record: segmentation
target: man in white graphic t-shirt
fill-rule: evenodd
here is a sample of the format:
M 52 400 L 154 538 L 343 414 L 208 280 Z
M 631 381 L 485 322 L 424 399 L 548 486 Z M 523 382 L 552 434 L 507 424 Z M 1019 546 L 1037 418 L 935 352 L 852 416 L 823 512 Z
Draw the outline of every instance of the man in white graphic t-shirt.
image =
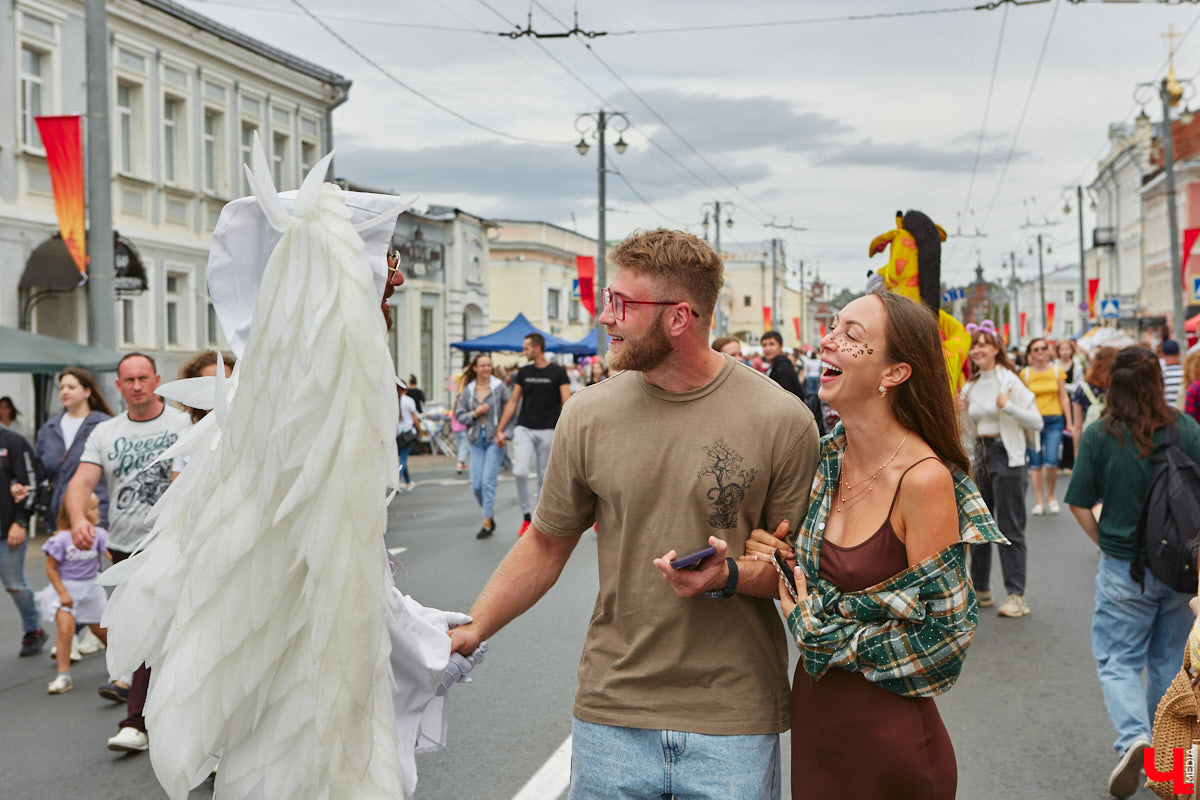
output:
M 67 488 L 64 503 L 70 517 L 73 542 L 78 549 L 90 549 L 96 533 L 86 515 L 89 498 L 102 475 L 106 478 L 110 494 L 108 551 L 114 563 L 129 557 L 151 530 L 150 509 L 170 484 L 170 463 L 153 463 L 191 424 L 187 414 L 166 405 L 155 392 L 161 380 L 152 357 L 135 352 L 124 357 L 118 365 L 116 387 L 126 402 L 127 411 L 97 425 L 88 436 L 79 465 Z M 128 715 L 120 724 L 118 734 L 107 741 L 109 749 L 126 752 L 146 751 L 148 743 L 142 712 L 149 683 L 149 671 L 144 665 L 135 672 L 128 687 L 115 680 L 100 688 L 101 697 L 128 704 Z

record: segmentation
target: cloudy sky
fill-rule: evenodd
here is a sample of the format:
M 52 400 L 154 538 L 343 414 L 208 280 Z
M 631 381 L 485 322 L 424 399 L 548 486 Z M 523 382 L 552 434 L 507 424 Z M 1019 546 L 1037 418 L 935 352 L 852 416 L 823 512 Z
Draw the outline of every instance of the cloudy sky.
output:
M 836 286 L 858 288 L 864 283 L 869 240 L 892 227 L 895 209 L 920 208 L 951 233 L 942 255 L 944 283 L 966 282 L 979 262 L 993 279 L 1016 250 L 1022 278 L 1036 274 L 1036 258 L 1025 254 L 1031 234 L 1042 233 L 1054 244 L 1046 267 L 1078 262 L 1073 186 L 1093 181 L 1111 123 L 1133 121 L 1137 86 L 1166 74 L 1168 26 L 1179 32 L 1175 69 L 1181 79 L 1200 77 L 1200 7 L 1154 3 L 1051 2 L 974 11 L 970 0 L 760 0 L 735 4 L 713 0 L 433 0 L 398 2 L 362 0 L 182 0 L 203 14 L 353 79 L 350 99 L 334 115 L 338 176 L 491 217 L 545 220 L 595 235 L 597 150 L 578 156 L 577 115 L 603 108 L 627 113 L 626 154 L 610 154 L 608 238 L 661 224 L 701 233 L 702 203 L 733 205 L 734 228 L 722 231 L 723 250 L 779 236 L 793 268 L 800 259 Z M 577 9 L 579 29 L 608 33 L 594 38 L 512 39 L 496 34 L 532 25 L 539 33 L 569 29 Z M 1162 110 L 1152 95 L 1146 109 L 1157 120 Z M 1069 186 L 1073 213 L 1062 212 Z M 1093 227 L 1085 206 L 1085 238 Z

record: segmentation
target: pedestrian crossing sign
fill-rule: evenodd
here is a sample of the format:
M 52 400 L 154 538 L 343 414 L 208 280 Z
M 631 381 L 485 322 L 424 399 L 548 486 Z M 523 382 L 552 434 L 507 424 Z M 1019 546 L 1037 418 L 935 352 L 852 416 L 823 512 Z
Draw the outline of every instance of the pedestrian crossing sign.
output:
M 1116 319 L 1120 317 L 1119 302 L 1115 297 L 1110 299 L 1106 299 L 1101 302 L 1101 311 L 1100 316 L 1104 319 Z
M 1192 298 L 1193 302 L 1200 302 L 1200 277 L 1192 277 L 1192 288 L 1193 286 Z

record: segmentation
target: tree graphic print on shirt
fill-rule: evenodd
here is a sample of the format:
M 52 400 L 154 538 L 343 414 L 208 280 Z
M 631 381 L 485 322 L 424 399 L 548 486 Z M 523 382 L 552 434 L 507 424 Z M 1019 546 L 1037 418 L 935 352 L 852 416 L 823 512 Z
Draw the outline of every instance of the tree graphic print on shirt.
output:
M 743 457 L 731 449 L 721 438 L 713 444 L 703 448 L 707 458 L 705 465 L 697 474 L 698 479 L 712 475 L 717 484 L 707 490 L 706 495 L 713 508 L 707 520 L 714 529 L 737 528 L 738 509 L 746 491 L 753 482 L 757 472 L 756 468 L 743 466 Z

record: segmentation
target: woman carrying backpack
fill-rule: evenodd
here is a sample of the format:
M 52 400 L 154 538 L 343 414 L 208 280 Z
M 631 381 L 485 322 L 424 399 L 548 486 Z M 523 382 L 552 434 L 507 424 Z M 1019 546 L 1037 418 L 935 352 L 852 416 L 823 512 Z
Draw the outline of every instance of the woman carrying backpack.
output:
M 1109 792 L 1120 798 L 1131 796 L 1139 787 L 1143 750 L 1150 745 L 1151 719 L 1160 699 L 1181 666 L 1183 649 L 1193 618 L 1186 594 L 1172 590 L 1147 568 L 1143 585 L 1129 575 L 1135 552 L 1135 536 L 1150 486 L 1151 456 L 1157 446 L 1164 443 L 1169 427 L 1176 435 L 1178 447 L 1194 461 L 1200 460 L 1200 424 L 1166 404 L 1161 368 L 1153 352 L 1138 345 L 1119 351 L 1114 360 L 1102 419 L 1084 430 L 1065 501 L 1084 531 L 1100 548 L 1092 631 L 1093 650 L 1107 711 L 1118 734 L 1115 746 L 1119 759 L 1109 778 Z M 1099 521 L 1093 515 L 1092 506 L 1104 502 Z
M 1079 386 L 1075 390 L 1072 396 L 1072 437 L 1075 444 L 1080 442 L 1083 429 L 1098 419 L 1104 408 L 1104 396 L 1109 384 L 1113 361 L 1118 351 L 1111 347 L 1102 347 L 1096 351 Z

